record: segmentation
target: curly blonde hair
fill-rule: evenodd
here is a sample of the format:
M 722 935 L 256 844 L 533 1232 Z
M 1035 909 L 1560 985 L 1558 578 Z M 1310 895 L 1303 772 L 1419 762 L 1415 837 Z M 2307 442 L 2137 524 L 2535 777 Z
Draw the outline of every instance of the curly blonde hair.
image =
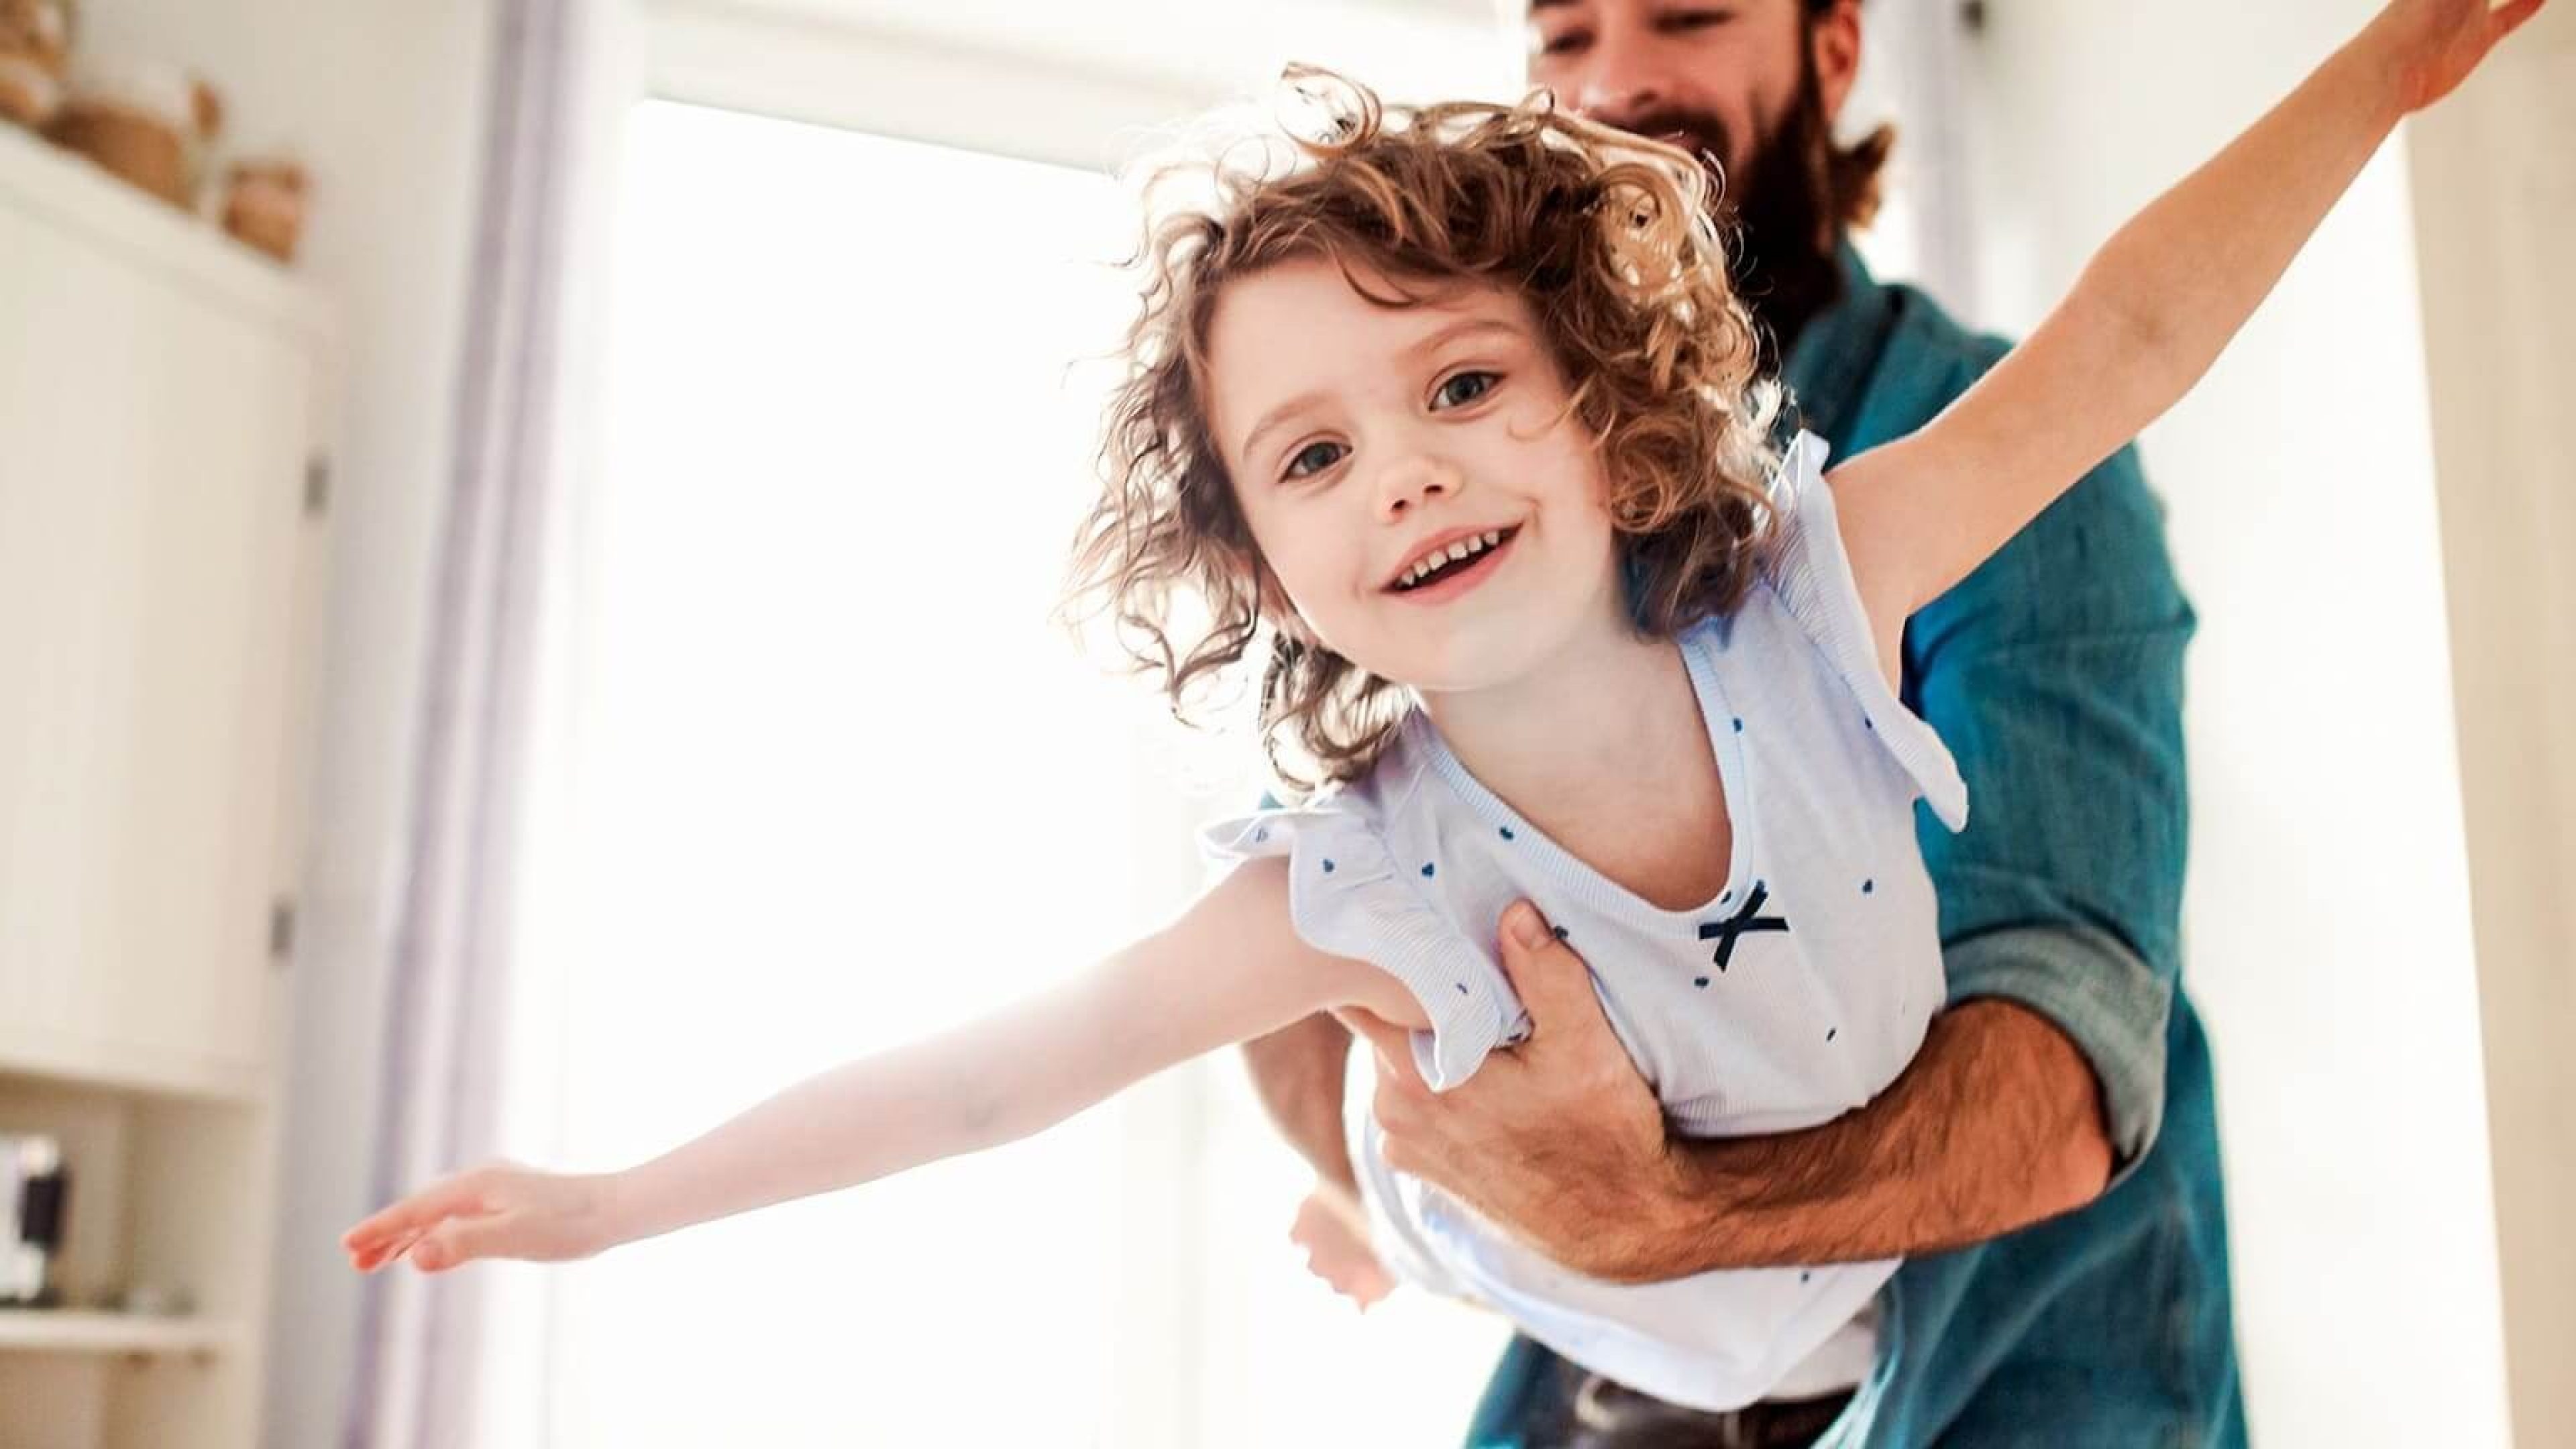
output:
M 1773 388 L 1756 381 L 1756 335 L 1727 283 L 1726 260 L 1700 164 L 1687 153 L 1560 112 L 1542 91 L 1517 105 L 1458 103 L 1387 109 L 1370 89 L 1326 72 L 1293 67 L 1284 80 L 1323 111 L 1323 136 L 1293 136 L 1284 169 L 1221 160 L 1163 167 L 1148 184 L 1140 308 L 1124 339 L 1125 376 L 1111 394 L 1100 457 L 1103 491 L 1077 536 L 1068 611 L 1108 615 L 1135 670 L 1157 676 L 1177 718 L 1190 723 L 1202 689 L 1269 641 L 1260 684 L 1259 735 L 1279 782 L 1290 794 L 1361 776 L 1384 748 L 1408 703 L 1403 690 L 1315 643 L 1292 613 L 1259 553 L 1207 422 L 1207 328 L 1227 283 L 1291 259 L 1321 258 L 1396 284 L 1407 306 L 1463 284 L 1512 289 L 1525 300 L 1602 463 L 1631 613 L 1642 634 L 1669 636 L 1739 600 L 1771 521 L 1767 504 Z M 1181 173 L 1205 185 L 1199 200 L 1156 216 L 1154 200 Z M 1195 598 L 1205 615 L 1180 628 L 1175 608 Z

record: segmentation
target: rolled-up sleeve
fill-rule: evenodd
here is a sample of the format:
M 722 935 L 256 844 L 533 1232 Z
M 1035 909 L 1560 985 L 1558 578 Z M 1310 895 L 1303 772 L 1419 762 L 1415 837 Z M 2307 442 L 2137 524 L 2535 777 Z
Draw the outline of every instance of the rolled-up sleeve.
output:
M 2125 450 L 2086 478 L 1971 577 L 1916 616 L 1907 631 L 1908 703 L 1937 728 L 1958 762 L 1972 801 L 1969 829 L 1955 837 L 1927 819 L 1919 837 L 1939 895 L 1950 999 L 2011 998 L 2050 1019 L 2079 1047 L 2097 1075 L 2115 1157 L 2114 1183 L 2124 1178 L 2155 1141 L 2163 1112 L 2166 1029 L 2179 968 L 2179 917 L 2188 825 L 2181 714 L 2183 653 L 2195 620 L 2170 571 L 2161 508 L 2147 490 L 2133 453 Z
M 2156 1140 L 2164 1099 L 2164 1034 L 2173 988 L 2116 938 L 2084 926 L 2062 925 L 2002 929 L 1948 945 L 1944 950 L 1952 1004 L 1975 998 L 2007 998 L 2040 1013 L 2064 1031 L 2090 1063 L 2098 1082 L 2114 1159 L 2113 1183 L 2123 1179 Z

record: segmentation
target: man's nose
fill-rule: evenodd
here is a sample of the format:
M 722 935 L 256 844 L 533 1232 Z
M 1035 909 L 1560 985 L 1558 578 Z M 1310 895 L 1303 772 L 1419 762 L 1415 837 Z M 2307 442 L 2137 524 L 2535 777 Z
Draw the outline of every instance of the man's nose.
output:
M 1634 130 L 1636 121 L 1666 107 L 1667 91 L 1659 82 L 1598 66 L 1576 89 L 1572 103 L 1576 111 L 1586 118 L 1624 130 Z
M 1451 460 L 1431 451 L 1413 451 L 1393 461 L 1383 469 L 1378 480 L 1378 511 L 1382 520 L 1395 521 L 1416 512 L 1434 498 L 1453 498 L 1463 485 L 1463 474 Z
M 1653 63 L 1652 38 L 1620 14 L 1604 14 L 1600 26 L 1573 79 L 1571 104 L 1586 117 L 1625 129 L 1635 120 L 1667 106 L 1671 89 Z

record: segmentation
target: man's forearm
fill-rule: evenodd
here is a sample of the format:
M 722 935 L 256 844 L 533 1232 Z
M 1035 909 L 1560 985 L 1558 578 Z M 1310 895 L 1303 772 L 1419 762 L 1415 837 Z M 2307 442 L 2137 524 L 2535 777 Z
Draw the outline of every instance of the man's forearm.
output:
M 1318 1013 L 1272 1034 L 1243 1043 L 1243 1049 L 1253 1086 L 1275 1126 L 1324 1179 L 1354 1193 L 1358 1192 L 1342 1125 L 1345 1079 L 1352 1036 L 1332 1015 Z
M 2048 1020 L 2012 1001 L 1979 998 L 1935 1016 L 1922 1049 L 1903 1075 L 1868 1106 L 1811 1130 L 1758 1137 L 1672 1141 L 1674 1173 L 1621 1256 L 1618 1277 L 1649 1281 L 1713 1269 L 1868 1260 L 1941 1251 L 1994 1237 L 2082 1206 L 2098 1195 L 2109 1179 L 2111 1155 L 2093 1072 L 2073 1043 Z

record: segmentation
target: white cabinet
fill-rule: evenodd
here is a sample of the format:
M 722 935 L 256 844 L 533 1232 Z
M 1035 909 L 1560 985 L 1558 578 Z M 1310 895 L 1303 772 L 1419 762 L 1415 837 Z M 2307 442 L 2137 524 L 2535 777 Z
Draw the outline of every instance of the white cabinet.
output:
M 42 1131 L 64 1139 L 73 1179 L 63 1282 L 78 1308 L 131 1284 L 185 1291 L 198 1306 L 185 1320 L 0 1309 L 0 1444 L 36 1449 L 251 1448 L 256 1424 L 294 896 L 300 874 L 329 469 L 324 441 L 328 345 L 321 307 L 286 272 L 69 156 L 0 126 L 0 1131 Z

